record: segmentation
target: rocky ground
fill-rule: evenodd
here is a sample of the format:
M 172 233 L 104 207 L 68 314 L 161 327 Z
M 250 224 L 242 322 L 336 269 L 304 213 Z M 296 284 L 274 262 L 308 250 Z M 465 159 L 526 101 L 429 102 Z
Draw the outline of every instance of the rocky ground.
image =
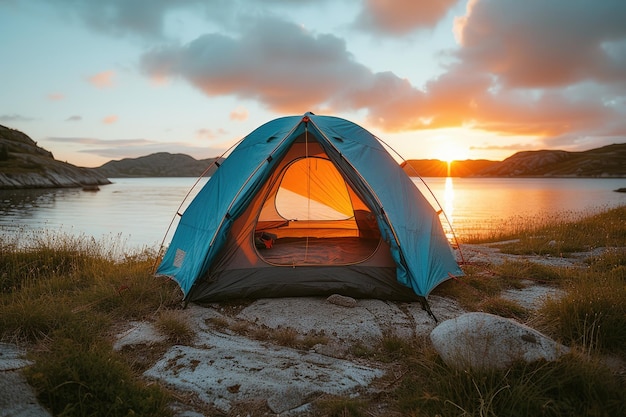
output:
M 145 377 L 173 389 L 180 401 L 174 406 L 178 417 L 191 417 L 219 413 L 235 415 L 238 409 L 248 409 L 255 406 L 268 415 L 294 416 L 305 415 L 311 400 L 327 394 L 352 395 L 380 388 L 377 383 L 383 375 L 393 372 L 391 366 L 360 359 L 349 353 L 354 346 L 372 347 L 386 335 L 426 338 L 438 323 L 417 303 L 399 303 L 376 300 L 358 300 L 352 305 L 323 298 L 284 298 L 258 300 L 245 305 L 215 304 L 204 306 L 191 305 L 179 313 L 196 332 L 193 342 L 166 347 L 165 338 L 150 322 L 132 322 L 119 329 L 114 348 L 145 363 Z M 0 343 L 0 416 L 49 416 L 36 400 L 18 369 L 28 365 L 15 346 Z M 496 248 L 477 245 L 463 245 L 463 256 L 466 263 L 497 263 L 509 258 L 519 258 L 562 266 L 579 265 L 583 256 L 570 258 L 517 257 L 501 254 Z M 559 297 L 559 290 L 529 282 L 527 287 L 517 290 L 507 290 L 502 296 L 513 300 L 528 308 L 536 308 L 548 297 Z M 429 302 L 433 313 L 440 322 L 466 313 L 454 300 L 430 295 Z

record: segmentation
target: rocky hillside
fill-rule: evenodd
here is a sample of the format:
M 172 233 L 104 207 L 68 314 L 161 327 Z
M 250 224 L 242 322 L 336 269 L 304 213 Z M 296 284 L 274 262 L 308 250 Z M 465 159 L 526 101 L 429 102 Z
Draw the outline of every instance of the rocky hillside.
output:
M 610 145 L 603 147 L 581 152 L 570 152 L 555 150 L 544 150 L 519 152 L 508 158 L 498 163 L 479 171 L 476 175 L 494 177 L 626 177 L 626 143 Z
M 55 160 L 52 153 L 38 146 L 30 137 L 19 131 L 0 125 L 0 189 L 32 188 L 79 187 L 109 184 L 108 179 L 100 174 L 89 169 L 77 167 L 68 163 Z
M 165 152 L 161 152 L 137 158 L 127 158 L 120 160 L 108 162 L 98 168 L 94 168 L 95 172 L 110 178 L 139 177 L 198 177 L 202 175 L 207 168 L 211 166 L 219 158 L 213 158 L 198 160 L 186 154 L 173 154 Z M 208 174 L 209 176 L 217 167 L 213 167 Z
M 449 173 L 447 162 L 436 160 L 408 160 L 403 164 L 403 168 L 410 176 L 433 177 L 449 176 L 462 177 L 476 176 L 489 177 L 579 177 L 583 178 L 606 177 L 614 177 L 619 178 L 626 177 L 626 144 L 616 144 L 581 152 L 570 152 L 559 150 L 543 150 L 519 152 L 502 161 L 477 160 L 455 161 L 451 164 Z

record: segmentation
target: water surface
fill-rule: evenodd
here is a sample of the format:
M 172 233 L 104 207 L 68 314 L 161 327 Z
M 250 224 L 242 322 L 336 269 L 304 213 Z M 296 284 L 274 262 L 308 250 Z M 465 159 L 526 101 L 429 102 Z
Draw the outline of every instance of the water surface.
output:
M 42 230 L 103 238 L 120 238 L 127 247 L 158 247 L 163 240 L 167 244 L 176 225 L 177 211 L 196 179 L 192 178 L 136 178 L 132 179 L 112 179 L 113 184 L 101 186 L 99 192 L 88 192 L 78 189 L 0 190 L 0 233 L 19 236 Z M 541 216 L 569 215 L 573 213 L 591 213 L 626 204 L 626 194 L 614 192 L 617 188 L 626 187 L 626 179 L 521 179 L 487 178 L 425 178 L 423 183 L 418 179 L 414 180 L 438 210 L 437 200 L 459 236 L 480 233 L 509 224 L 517 219 Z M 172 221 L 173 225 L 167 238 L 166 233 Z M 191 198 L 199 191 L 198 187 L 191 194 Z M 436 197 L 430 196 L 429 188 Z M 184 211 L 186 204 L 179 211 Z

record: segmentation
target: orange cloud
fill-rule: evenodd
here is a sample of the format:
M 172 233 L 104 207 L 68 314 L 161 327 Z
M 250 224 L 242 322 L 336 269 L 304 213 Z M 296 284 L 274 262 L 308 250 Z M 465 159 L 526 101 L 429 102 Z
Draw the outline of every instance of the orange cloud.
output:
M 457 3 L 457 0 L 420 1 L 410 0 L 397 0 L 393 1 L 385 0 L 367 0 L 364 5 L 363 9 L 356 22 L 357 26 L 365 30 L 370 30 L 397 35 L 406 33 L 422 27 L 434 27 L 438 21 L 442 19 L 450 8 Z
M 103 118 L 102 122 L 105 124 L 113 124 L 117 122 L 118 118 L 118 116 L 116 115 L 110 115 Z
M 526 88 L 560 87 L 589 80 L 623 81 L 626 70 L 626 61 L 623 54 L 625 49 L 626 27 L 623 23 L 626 15 L 626 3 L 609 1 L 585 5 L 561 0 L 524 2 L 516 0 L 473 0 L 468 3 L 466 15 L 455 20 L 455 32 L 462 46 L 457 55 L 469 69 L 488 72 L 498 76 L 503 85 Z
M 141 67 L 149 76 L 180 77 L 209 96 L 226 95 L 255 100 L 276 113 L 297 114 L 310 110 L 319 113 L 328 112 L 359 111 L 365 115 L 367 123 L 387 132 L 396 132 L 453 127 L 467 127 L 509 135 L 525 135 L 548 137 L 614 136 L 626 132 L 626 90 L 626 54 L 626 27 L 615 18 L 601 25 L 598 19 L 587 22 L 587 9 L 563 7 L 565 0 L 521 2 L 517 0 L 475 0 L 470 3 L 466 15 L 455 23 L 461 46 L 449 54 L 454 60 L 444 68 L 445 72 L 419 88 L 390 71 L 374 72 L 356 60 L 348 49 L 344 40 L 331 34 L 315 34 L 298 25 L 276 18 L 260 18 L 249 22 L 238 37 L 214 33 L 204 35 L 185 45 L 172 45 L 148 52 L 142 57 Z M 594 16 L 611 15 L 610 8 L 601 4 L 589 8 Z M 236 108 L 229 117 L 234 120 L 243 116 Z M 367 7 L 384 7 L 383 2 L 371 1 Z M 387 10 L 389 22 L 394 22 L 394 13 Z M 588 31 L 577 30 L 587 24 Z
M 243 107 L 239 106 L 231 112 L 229 116 L 231 120 L 242 121 L 244 121 L 248 119 L 249 115 L 249 113 L 247 109 Z
M 107 71 L 101 72 L 90 77 L 88 77 L 88 81 L 93 85 L 98 88 L 111 88 L 114 84 L 114 80 L 115 72 L 111 70 Z

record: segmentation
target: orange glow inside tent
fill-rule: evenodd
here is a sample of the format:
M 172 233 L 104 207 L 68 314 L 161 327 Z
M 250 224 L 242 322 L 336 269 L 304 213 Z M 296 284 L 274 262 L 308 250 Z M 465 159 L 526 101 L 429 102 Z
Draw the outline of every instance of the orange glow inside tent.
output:
M 371 214 L 367 207 L 345 180 L 332 162 L 322 153 L 314 156 L 297 159 L 288 164 L 279 172 L 267 194 L 257 221 L 256 232 L 263 231 L 274 234 L 277 238 L 292 237 L 337 237 L 360 236 L 359 223 Z M 376 224 L 371 224 L 367 230 L 376 229 Z

